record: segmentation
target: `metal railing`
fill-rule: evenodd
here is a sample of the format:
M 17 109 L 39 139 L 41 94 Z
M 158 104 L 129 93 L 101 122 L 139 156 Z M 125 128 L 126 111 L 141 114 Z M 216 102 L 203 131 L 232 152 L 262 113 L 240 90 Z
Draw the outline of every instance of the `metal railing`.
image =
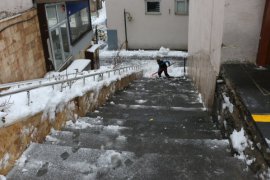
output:
M 30 105 L 30 91 L 38 88 L 52 86 L 53 90 L 55 85 L 61 84 L 60 92 L 62 92 L 65 82 L 71 89 L 72 84 L 76 81 L 79 80 L 83 80 L 83 85 L 85 85 L 86 78 L 93 77 L 93 81 L 100 80 L 98 81 L 103 80 L 104 76 L 104 74 L 108 74 L 108 77 L 109 79 L 112 73 L 115 75 L 117 73 L 119 73 L 119 75 L 124 72 L 126 72 L 130 70 L 137 70 L 141 69 L 141 66 L 139 65 L 135 65 L 137 66 L 132 66 L 124 67 L 106 71 L 90 74 L 85 75 L 82 73 L 73 73 L 74 77 L 61 80 L 56 80 L 58 81 L 40 83 L 36 85 L 26 87 L 13 90 L 10 90 L 0 93 L 0 97 L 8 96 L 11 95 L 23 92 L 27 92 L 27 101 L 28 99 L 27 105 Z M 12 84 L 14 88 L 14 85 L 25 85 L 28 83 L 24 83 L 28 81 L 26 81 L 20 84 L 20 82 L 16 83 L 9 83 L 10 85 L 6 85 L 2 85 L 2 87 L 11 87 Z M 40 79 L 36 81 L 31 81 L 34 82 L 40 82 L 45 81 L 44 79 Z M 49 78 L 45 79 L 48 80 Z M 67 75 L 62 75 L 65 76 Z

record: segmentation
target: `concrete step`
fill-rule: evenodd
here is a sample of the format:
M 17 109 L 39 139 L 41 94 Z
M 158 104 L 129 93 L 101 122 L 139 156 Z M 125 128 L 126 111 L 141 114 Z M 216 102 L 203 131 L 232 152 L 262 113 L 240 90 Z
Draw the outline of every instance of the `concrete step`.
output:
M 207 112 L 203 108 L 189 107 L 191 108 L 183 107 L 177 107 L 155 106 L 133 105 L 119 104 L 107 104 L 106 106 L 99 108 L 97 112 L 91 113 L 87 113 L 86 116 L 94 118 L 101 115 L 105 119 L 123 119 L 129 121 L 136 121 L 145 122 L 153 120 L 156 122 L 165 122 L 169 124 L 172 123 L 181 123 L 186 121 L 191 122 L 195 122 L 200 123 L 203 119 L 213 126 L 213 124 Z
M 116 125 L 108 125 L 106 126 L 102 125 L 98 125 L 87 123 L 88 122 L 78 120 L 75 124 L 71 123 L 67 123 L 69 124 L 62 129 L 65 131 L 79 132 L 78 131 L 85 133 L 111 135 L 134 136 L 153 137 L 160 136 L 166 138 L 175 138 L 180 139 L 178 138 L 187 139 L 221 139 L 221 134 L 219 130 L 216 130 L 212 125 L 212 129 L 207 128 L 207 129 L 201 128 L 203 129 L 198 129 L 199 125 L 194 127 L 198 127 L 194 129 L 189 129 L 182 125 L 181 124 L 177 125 L 175 123 L 169 124 L 171 123 L 158 123 L 152 122 L 147 123 L 140 122 L 134 123 L 130 126 Z M 117 122 L 120 123 L 122 122 Z
M 134 129 L 155 126 L 159 126 L 164 129 L 175 129 L 173 128 L 180 129 L 192 129 L 192 130 L 196 129 L 213 130 L 217 130 L 216 127 L 211 121 L 208 116 L 196 118 L 195 120 L 186 118 L 187 119 L 180 119 L 176 121 L 170 121 L 169 123 L 166 121 L 161 121 L 157 119 L 151 119 L 142 121 L 140 120 L 125 119 L 115 118 L 105 118 L 97 115 L 101 114 L 99 113 L 92 113 L 94 114 L 89 114 L 93 116 L 94 117 L 87 117 L 79 118 L 73 126 L 77 126 L 79 130 L 79 128 L 85 126 L 99 125 L 106 126 L 112 125 L 115 126 L 120 126 L 130 128 L 136 128 Z
M 184 148 L 178 150 L 182 151 L 176 155 L 161 154 L 155 153 L 149 153 L 138 156 L 134 153 L 125 151 L 103 150 L 83 148 L 75 150 L 71 147 L 65 146 L 58 146 L 46 144 L 37 144 L 33 143 L 25 152 L 17 164 L 7 176 L 7 179 L 29 180 L 36 179 L 47 179 L 54 180 L 63 179 L 67 180 L 80 179 L 101 179 L 105 180 L 110 179 L 175 179 L 222 179 L 245 179 L 253 179 L 253 175 L 248 171 L 244 171 L 245 166 L 235 158 L 229 157 L 225 157 L 213 149 L 209 148 L 200 148 L 201 143 L 192 145 L 199 148 L 200 150 L 196 149 L 188 151 Z M 219 144 L 213 143 L 220 148 L 227 146 L 227 142 L 222 141 Z
M 103 133 L 99 134 L 89 133 L 84 133 L 79 130 L 71 132 L 69 131 L 55 131 L 48 136 L 45 143 L 50 144 L 65 146 L 70 146 L 76 148 L 83 148 L 102 149 L 107 150 L 128 151 L 133 152 L 137 155 L 140 154 L 150 153 L 171 154 L 176 154 L 180 153 L 185 150 L 188 151 L 191 149 L 193 151 L 204 151 L 204 149 L 209 149 L 215 151 L 219 151 L 220 155 L 227 156 L 230 154 L 225 149 L 229 149 L 227 140 L 207 139 L 173 139 L 158 135 L 150 137 L 138 136 L 131 135 L 123 136 L 125 135 L 114 133 L 116 134 Z

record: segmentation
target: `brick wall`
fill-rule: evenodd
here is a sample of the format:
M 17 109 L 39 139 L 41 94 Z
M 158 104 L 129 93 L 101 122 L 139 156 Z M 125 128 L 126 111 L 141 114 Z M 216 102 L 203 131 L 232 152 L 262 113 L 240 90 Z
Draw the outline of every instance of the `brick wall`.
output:
M 5 83 L 38 78 L 43 77 L 46 72 L 45 63 L 41 38 L 40 34 L 39 25 L 36 9 L 32 9 L 19 15 L 4 19 L 0 21 L 0 83 Z

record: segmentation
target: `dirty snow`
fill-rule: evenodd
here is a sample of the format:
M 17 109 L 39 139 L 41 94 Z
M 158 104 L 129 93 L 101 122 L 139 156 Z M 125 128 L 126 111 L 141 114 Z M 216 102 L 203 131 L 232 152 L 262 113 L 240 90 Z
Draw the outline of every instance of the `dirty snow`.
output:
M 98 12 L 99 16 L 98 17 L 96 16 L 91 16 L 92 20 L 92 26 L 101 25 L 101 24 L 105 24 L 107 18 L 106 15 L 106 7 L 105 2 L 106 1 L 102 2 L 102 10 L 101 8 Z
M 224 110 L 225 109 L 228 108 L 229 112 L 232 113 L 233 113 L 233 110 L 234 106 L 230 101 L 229 97 L 226 96 L 224 92 L 223 95 L 224 102 L 222 106 Z
M 27 159 L 26 155 L 24 154 L 22 154 L 20 158 L 16 161 L 16 164 L 21 167 L 23 167 L 24 166 Z
M 237 156 L 238 159 L 245 160 L 246 158 L 244 154 L 244 150 L 248 147 L 248 142 L 246 137 L 244 133 L 244 129 L 242 127 L 241 130 L 239 132 L 236 130 L 234 130 L 232 134 L 231 133 L 230 137 L 232 144 L 233 148 L 239 153 L 239 156 Z
M 0 168 L 5 168 L 8 164 L 10 158 L 9 153 L 6 153 L 2 159 L 0 161 Z
M 103 58 L 110 57 L 114 57 L 119 53 L 119 56 L 124 57 L 137 57 L 139 58 L 144 57 L 148 57 L 155 58 L 159 56 L 162 57 L 170 56 L 175 57 L 179 57 L 184 58 L 188 56 L 188 53 L 183 51 L 168 51 L 168 49 L 161 47 L 160 50 L 153 51 L 137 50 L 132 51 L 130 50 L 122 50 L 121 49 L 120 54 L 119 51 L 101 51 L 100 53 L 100 57 Z

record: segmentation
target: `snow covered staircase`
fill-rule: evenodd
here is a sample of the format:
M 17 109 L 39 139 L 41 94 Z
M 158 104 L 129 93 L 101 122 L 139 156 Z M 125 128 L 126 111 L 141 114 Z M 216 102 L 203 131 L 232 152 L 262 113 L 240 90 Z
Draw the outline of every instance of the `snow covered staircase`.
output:
M 198 94 L 190 81 L 183 78 L 173 79 L 144 79 L 136 81 L 128 88 L 115 94 L 106 105 L 80 119 L 75 123 L 69 121 L 61 131 L 54 131 L 48 136 L 44 144 L 31 144 L 16 165 L 8 175 L 7 179 L 123 179 L 240 179 L 255 179 L 251 172 L 245 171 L 246 167 L 238 160 L 230 155 L 228 141 L 221 138 L 220 133 L 215 127 L 200 101 Z

